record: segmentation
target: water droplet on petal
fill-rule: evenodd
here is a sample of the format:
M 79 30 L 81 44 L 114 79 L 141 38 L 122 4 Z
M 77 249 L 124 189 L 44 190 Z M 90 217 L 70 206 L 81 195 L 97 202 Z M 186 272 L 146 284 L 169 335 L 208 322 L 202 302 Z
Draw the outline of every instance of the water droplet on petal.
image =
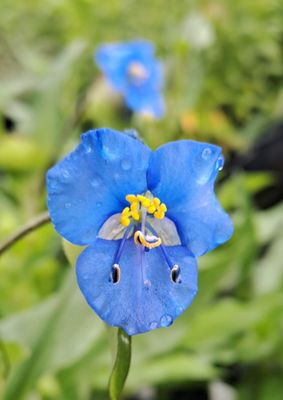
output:
M 208 160 L 212 153 L 211 149 L 209 148 L 205 148 L 202 152 L 202 157 L 204 160 Z
M 85 153 L 89 154 L 87 153 L 91 153 L 92 149 L 92 148 L 89 143 L 85 142 L 84 141 L 83 145 L 85 152 Z
M 58 183 L 58 181 L 54 180 L 50 180 L 48 184 L 48 191 L 50 194 L 55 193 L 61 192 L 60 191 L 61 187 L 60 186 Z
M 148 289 L 151 287 L 151 281 L 149 280 L 145 280 L 144 283 L 145 288 Z
M 197 182 L 201 185 L 205 185 L 208 181 L 210 178 L 212 170 L 214 166 L 214 156 L 213 151 L 209 148 L 207 147 L 202 150 L 201 157 L 197 157 L 195 164 L 196 171 L 197 175 Z
M 177 306 L 175 309 L 175 313 L 178 315 L 180 315 L 184 310 L 185 309 L 181 306 Z
M 50 180 L 49 184 L 49 188 L 52 189 L 57 189 L 58 185 L 57 181 L 53 180 Z
M 168 314 L 165 314 L 161 317 L 160 322 L 161 327 L 166 327 L 170 326 L 173 322 L 173 318 Z
M 101 147 L 101 153 L 102 157 L 106 160 L 112 161 L 116 159 L 119 155 L 119 149 L 117 149 L 113 143 L 110 140 L 108 136 L 109 135 L 102 135 L 101 137 L 100 135 Z
M 113 176 L 114 176 L 114 180 L 117 182 L 119 182 L 121 177 L 121 175 L 117 172 L 115 172 Z
M 101 183 L 101 178 L 98 176 L 94 177 L 91 181 L 91 183 L 90 183 L 92 187 L 97 188 Z
M 71 203 L 67 202 L 66 204 L 65 202 L 65 208 L 68 209 L 71 207 Z
M 121 166 L 124 171 L 128 171 L 131 167 L 131 162 L 129 160 L 125 159 L 124 158 L 121 162 Z
M 158 326 L 158 322 L 154 321 L 152 321 L 149 326 L 150 329 L 153 330 L 157 328 Z
M 222 154 L 217 160 L 215 165 L 215 169 L 219 171 L 221 171 L 223 169 L 224 163 L 224 158 Z
M 139 139 L 140 137 L 138 132 L 134 129 L 126 129 L 124 130 L 125 134 L 127 134 L 129 136 L 134 138 L 135 139 Z
M 71 178 L 70 177 L 70 173 L 66 170 L 64 170 L 63 173 L 63 177 L 67 179 Z
M 131 336 L 135 333 L 135 329 L 131 327 L 128 327 L 126 331 L 129 336 Z

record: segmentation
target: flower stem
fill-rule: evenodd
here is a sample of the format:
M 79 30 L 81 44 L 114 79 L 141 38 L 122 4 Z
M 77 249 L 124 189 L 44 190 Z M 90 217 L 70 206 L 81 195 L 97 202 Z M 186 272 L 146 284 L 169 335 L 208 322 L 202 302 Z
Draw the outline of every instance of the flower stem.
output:
M 45 224 L 51 221 L 48 212 L 43 212 L 43 213 L 35 217 L 22 227 L 0 244 L 0 255 L 4 253 L 7 250 L 14 244 L 29 233 L 35 230 Z
M 129 371 L 131 359 L 131 336 L 130 336 L 120 328 L 118 328 L 117 335 L 117 344 L 116 357 L 115 361 L 110 378 L 109 383 L 109 395 L 111 400 L 119 400 Z

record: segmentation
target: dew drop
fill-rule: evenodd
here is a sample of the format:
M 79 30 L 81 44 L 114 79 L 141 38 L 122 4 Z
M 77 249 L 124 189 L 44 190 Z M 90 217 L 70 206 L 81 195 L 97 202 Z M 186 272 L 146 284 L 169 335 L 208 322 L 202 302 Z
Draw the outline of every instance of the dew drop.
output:
M 146 289 L 149 289 L 151 286 L 151 281 L 147 279 L 147 280 L 144 281 L 144 285 Z
M 49 184 L 49 187 L 52 189 L 57 189 L 58 186 L 57 181 L 53 180 L 51 180 Z
M 175 313 L 178 315 L 180 315 L 184 310 L 185 309 L 181 306 L 177 306 L 175 309 Z
M 92 187 L 96 188 L 100 185 L 101 181 L 100 177 L 96 176 L 98 177 L 94 177 L 91 181 L 91 183 L 90 183 Z
M 70 177 L 70 174 L 66 169 L 63 173 L 63 177 L 67 179 L 71 178 Z
M 161 317 L 160 322 L 161 327 L 166 327 L 170 326 L 173 322 L 173 318 L 168 314 L 165 314 Z
M 131 137 L 135 139 L 139 139 L 139 135 L 137 131 L 134 129 L 126 129 L 124 130 L 125 134 L 126 134 Z
M 158 326 L 158 322 L 154 321 L 153 321 L 149 324 L 149 328 L 152 330 L 157 328 Z
M 68 209 L 71 207 L 71 203 L 67 202 L 66 204 L 65 202 L 65 208 Z
M 204 160 L 208 160 L 212 153 L 211 149 L 209 148 L 205 148 L 202 152 L 202 157 Z
M 130 336 L 134 335 L 135 331 L 135 329 L 131 327 L 127 327 L 126 331 L 129 336 Z
M 83 143 L 84 149 L 86 154 L 91 153 L 92 149 L 92 148 L 89 143 L 85 142 Z
M 131 167 L 131 162 L 129 160 L 125 159 L 124 158 L 121 162 L 121 166 L 124 171 L 128 171 Z
M 114 176 L 114 179 L 116 183 L 119 183 L 122 176 L 119 172 L 115 172 L 113 176 Z
M 102 144 L 102 157 L 106 160 L 107 160 L 111 161 L 116 159 L 118 155 L 117 153 L 117 149 L 116 149 L 112 146 L 111 146 L 104 140 Z
M 50 181 L 48 184 L 48 191 L 51 193 L 56 193 L 60 191 L 60 186 L 57 181 L 53 180 L 55 181 Z
M 221 171 L 223 169 L 224 163 L 224 157 L 221 155 L 217 160 L 215 165 L 215 169 L 219 171 Z

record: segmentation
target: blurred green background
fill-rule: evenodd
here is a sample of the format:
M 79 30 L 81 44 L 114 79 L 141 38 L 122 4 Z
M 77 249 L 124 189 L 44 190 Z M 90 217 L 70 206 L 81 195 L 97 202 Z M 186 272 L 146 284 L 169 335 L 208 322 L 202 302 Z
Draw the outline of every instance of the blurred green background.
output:
M 120 129 L 135 128 L 152 148 L 171 140 L 189 138 L 217 143 L 223 147 L 227 162 L 216 188 L 223 207 L 232 215 L 236 233 L 228 244 L 199 259 L 199 292 L 192 306 L 170 327 L 133 338 L 133 360 L 125 391 L 126 399 L 155 400 L 187 399 L 200 400 L 278 400 L 283 398 L 283 163 L 283 126 L 280 122 L 283 110 L 283 3 L 279 0 L 197 1 L 119 0 L 0 0 L 0 241 L 46 208 L 44 175 L 47 169 L 78 143 L 80 133 L 90 128 L 104 126 Z M 64 252 L 62 242 L 52 225 L 48 224 L 26 237 L 0 257 L 0 394 L 4 400 L 107 400 L 107 384 L 112 361 L 110 335 L 103 324 L 87 306 L 77 288 L 73 271 L 74 251 L 66 242 Z M 126 111 L 120 98 L 110 93 L 93 61 L 95 45 L 109 41 L 122 41 L 136 38 L 145 38 L 156 43 L 158 57 L 164 62 L 167 114 L 160 122 L 146 119 Z

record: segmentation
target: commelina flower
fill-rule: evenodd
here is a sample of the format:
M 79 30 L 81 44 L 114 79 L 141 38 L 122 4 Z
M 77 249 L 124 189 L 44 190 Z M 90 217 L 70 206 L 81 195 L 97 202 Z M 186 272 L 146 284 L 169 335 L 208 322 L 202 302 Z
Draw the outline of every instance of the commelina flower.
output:
M 214 183 L 219 170 L 224 166 L 220 147 L 206 143 L 184 140 L 165 144 L 153 152 L 138 140 L 125 134 L 106 128 L 89 131 L 81 136 L 81 142 L 76 149 L 47 172 L 48 206 L 52 221 L 57 231 L 67 240 L 77 245 L 88 245 L 77 259 L 76 272 L 79 286 L 88 303 L 104 321 L 113 326 L 121 327 L 130 335 L 168 326 L 189 306 L 197 292 L 197 270 L 196 257 L 208 252 L 229 239 L 233 230 L 231 220 L 221 207 L 214 194 Z
M 100 69 L 102 70 L 112 87 L 123 95 L 127 106 L 134 111 L 154 116 L 156 118 L 162 117 L 164 113 L 164 102 L 161 93 L 163 82 L 163 77 L 161 65 L 156 59 L 154 54 L 155 50 L 152 43 L 144 41 L 134 41 L 126 43 L 115 43 L 102 45 L 97 48 L 95 52 L 95 60 Z

